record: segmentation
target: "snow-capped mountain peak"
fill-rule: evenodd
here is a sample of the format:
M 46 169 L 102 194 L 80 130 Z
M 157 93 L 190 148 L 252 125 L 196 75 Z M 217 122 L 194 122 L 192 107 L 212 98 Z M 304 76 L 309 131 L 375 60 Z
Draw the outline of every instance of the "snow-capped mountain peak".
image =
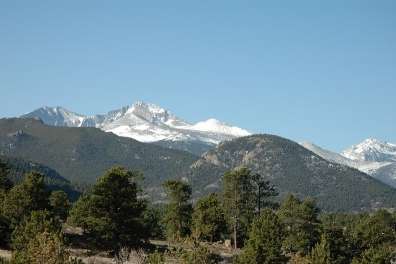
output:
M 372 139 L 366 139 L 361 143 L 357 145 L 353 145 L 341 153 L 341 155 L 348 158 L 352 160 L 361 161 L 365 161 L 388 162 L 396 162 L 396 144 L 388 143 L 384 141 L 380 140 Z
M 178 118 L 168 111 L 154 104 L 150 103 L 141 102 L 137 102 L 129 109 L 127 114 L 131 114 L 149 122 L 149 123 L 158 125 L 165 124 L 169 126 L 176 127 L 185 126 L 189 126 L 190 124 Z
M 396 188 L 396 148 L 396 144 L 388 143 L 384 141 L 373 139 L 368 139 L 358 145 L 352 146 L 340 154 L 325 150 L 311 143 L 304 142 L 300 144 L 323 158 L 330 161 L 348 165 L 368 174 L 377 179 Z
M 38 109 L 23 116 L 33 116 L 38 118 L 45 119 L 47 124 L 54 126 L 79 126 L 79 124 L 83 121 L 85 117 L 83 116 L 67 110 L 67 109 L 58 106 L 54 107 L 49 107 L 45 106 L 43 107 Z
M 138 102 L 130 106 L 108 112 L 107 115 L 97 115 L 88 117 L 74 113 L 60 107 L 43 107 L 27 114 L 21 117 L 37 117 L 42 119 L 45 124 L 55 126 L 96 127 L 101 129 L 107 132 L 111 132 L 120 136 L 133 138 L 143 142 L 163 142 L 160 144 L 187 150 L 193 148 L 195 153 L 202 153 L 221 141 L 227 140 L 252 134 L 245 130 L 222 122 L 215 119 L 211 119 L 193 125 L 179 118 L 168 111 L 152 103 Z M 163 144 L 167 142 L 170 144 Z
M 233 135 L 242 136 L 246 136 L 251 134 L 249 131 L 233 126 L 230 125 L 212 118 L 206 121 L 200 122 L 191 127 L 193 128 L 192 129 L 199 131 L 207 131 L 220 133 Z

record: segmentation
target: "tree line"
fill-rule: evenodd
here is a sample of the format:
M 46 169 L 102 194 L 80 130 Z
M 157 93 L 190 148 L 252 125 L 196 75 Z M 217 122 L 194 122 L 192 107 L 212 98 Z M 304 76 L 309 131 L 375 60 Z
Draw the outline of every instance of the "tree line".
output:
M 167 194 L 168 202 L 161 206 L 154 205 L 144 198 L 144 192 L 138 183 L 144 178 L 140 171 L 126 169 L 120 166 L 116 166 L 110 169 L 94 184 L 90 193 L 82 195 L 74 204 L 70 203 L 66 193 L 62 191 L 47 191 L 43 175 L 35 171 L 27 174 L 24 181 L 15 185 L 6 177 L 9 171 L 6 163 L 0 159 L 0 241 L 2 247 L 13 249 L 10 263 L 83 263 L 78 259 L 70 257 L 70 238 L 62 232 L 62 224 L 80 227 L 83 231 L 81 238 L 92 252 L 107 251 L 117 260 L 121 260 L 126 249 L 145 249 L 145 263 L 167 263 L 171 259 L 177 259 L 179 263 L 216 263 L 220 261 L 219 257 L 211 251 L 210 244 L 220 241 L 230 240 L 234 249 L 241 250 L 232 261 L 237 264 L 280 263 L 324 264 L 331 263 L 389 263 L 395 259 L 396 245 L 396 214 L 380 209 L 373 213 L 324 213 L 317 207 L 315 198 L 303 200 L 293 195 L 289 195 L 279 204 L 272 199 L 277 195 L 275 187 L 247 168 L 236 168 L 225 173 L 222 178 L 222 191 L 218 194 L 212 193 L 201 198 L 193 204 L 191 201 L 192 191 L 188 183 L 177 180 L 166 180 L 161 183 Z M 150 243 L 150 239 L 164 239 L 181 246 L 171 251 L 157 251 Z

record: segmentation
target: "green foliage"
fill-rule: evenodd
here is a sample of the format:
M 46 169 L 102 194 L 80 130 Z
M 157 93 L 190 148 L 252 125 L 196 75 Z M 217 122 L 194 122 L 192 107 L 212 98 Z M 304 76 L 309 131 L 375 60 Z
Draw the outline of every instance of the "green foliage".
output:
M 326 234 L 322 234 L 320 242 L 315 245 L 307 256 L 307 260 L 308 264 L 336 264 L 337 262 L 332 259 L 330 248 L 330 245 Z
M 136 247 L 140 246 L 147 233 L 144 229 L 141 220 L 143 213 L 146 208 L 146 202 L 137 198 L 140 188 L 136 181 L 141 178 L 141 172 L 127 170 L 120 166 L 116 166 L 106 172 L 104 176 L 93 186 L 92 195 L 88 197 L 81 198 L 73 208 L 69 220 L 75 224 L 80 224 L 87 230 L 94 246 L 100 248 L 113 250 L 116 252 L 123 247 Z M 88 211 L 82 215 L 78 215 L 84 210 Z
M 319 242 L 320 236 L 320 232 L 321 224 L 319 218 L 320 209 L 316 205 L 316 200 L 314 197 L 313 199 L 309 199 L 302 202 L 299 207 L 299 219 L 298 224 L 300 244 L 301 250 L 302 248 L 302 253 L 307 253 L 315 244 Z
M 162 184 L 168 191 L 169 202 L 165 207 L 165 214 L 162 223 L 166 225 L 166 232 L 168 238 L 175 241 L 179 241 L 183 238 L 190 234 L 191 222 L 192 206 L 189 202 L 191 195 L 191 187 L 181 181 L 173 180 L 165 180 Z
M 51 210 L 57 218 L 61 218 L 64 222 L 66 220 L 69 213 L 70 207 L 71 209 L 71 204 L 69 200 L 68 199 L 67 194 L 63 191 L 58 190 L 60 191 L 55 191 L 51 192 L 49 199 L 49 203 Z
M 272 199 L 279 195 L 278 194 L 275 189 L 275 187 L 269 182 L 271 181 L 265 181 L 261 175 L 257 174 L 254 174 L 252 178 L 257 190 L 257 208 L 258 214 L 259 216 L 262 208 L 268 207 L 273 209 L 277 209 L 279 207 L 278 203 L 274 202 Z
M 143 227 L 142 232 L 146 232 L 147 233 L 143 236 L 146 238 L 146 243 L 149 243 L 148 239 L 164 239 L 164 235 L 162 227 L 160 224 L 161 220 L 163 217 L 163 212 L 162 208 L 148 204 L 146 209 L 143 213 L 141 221 Z
M 226 172 L 222 179 L 223 187 L 221 194 L 221 200 L 226 214 L 232 222 L 233 236 L 234 248 L 238 248 L 238 242 L 247 238 L 248 230 L 251 223 L 254 217 L 257 198 L 252 180 L 252 175 L 250 170 L 246 168 L 241 168 Z
M 87 194 L 83 194 L 72 206 L 67 221 L 70 225 L 75 226 L 82 227 L 85 231 L 89 227 L 88 223 L 90 214 L 90 209 L 91 207 L 90 202 L 90 198 Z
M 300 201 L 297 197 L 292 195 L 287 195 L 283 203 L 281 203 L 278 213 L 281 220 L 285 226 L 287 233 L 284 242 L 284 246 L 286 250 L 290 252 L 297 251 L 298 246 L 299 242 L 298 233 L 298 224 L 297 224 L 299 216 L 299 209 Z
M 147 263 L 150 264 L 164 264 L 166 263 L 166 259 L 165 255 L 160 253 L 157 250 L 152 253 L 149 253 L 147 257 Z
M 212 194 L 206 196 L 197 201 L 194 207 L 194 211 L 192 217 L 194 229 L 194 234 L 197 234 L 198 238 L 207 240 L 211 242 L 218 241 L 227 233 L 227 222 L 225 218 L 225 213 L 216 194 L 212 192 Z
M 221 192 L 221 176 L 231 169 L 243 166 L 260 173 L 263 181 L 270 181 L 275 187 L 280 196 L 273 201 L 281 202 L 289 194 L 293 194 L 299 197 L 317 197 L 317 204 L 323 211 L 359 211 L 382 207 L 387 208 L 396 208 L 396 189 L 378 181 L 362 172 L 344 165 L 329 162 L 311 152 L 295 142 L 273 135 L 252 135 L 221 143 L 214 149 L 207 153 L 189 169 L 188 174 L 189 184 L 193 187 L 193 192 L 202 196 L 209 192 Z
M 349 245 L 345 235 L 344 235 L 342 227 L 331 226 L 327 226 L 324 224 L 322 224 L 323 231 L 322 236 L 324 235 L 326 236 L 331 258 L 337 263 L 349 263 L 350 261 Z
M 59 223 L 53 219 L 52 215 L 47 211 L 32 211 L 29 216 L 25 216 L 23 220 L 15 229 L 12 234 L 12 242 L 11 246 L 14 252 L 12 257 L 13 263 L 29 263 L 30 258 L 29 251 L 29 244 L 36 240 L 38 235 L 42 234 L 45 230 L 50 233 L 59 234 L 61 227 Z
M 377 211 L 376 210 L 375 214 L 369 217 L 359 225 L 358 224 L 357 230 L 359 234 L 359 238 L 361 239 L 361 246 L 363 249 L 367 249 L 375 247 L 379 245 L 384 244 L 390 245 L 396 243 L 396 219 L 393 218 L 391 213 L 390 213 L 385 210 L 381 209 Z
M 2 206 L 2 211 L 5 218 L 9 221 L 12 228 L 19 224 L 25 216 L 30 215 L 30 211 L 47 209 L 49 205 L 48 204 L 48 198 L 49 194 L 46 190 L 46 187 L 44 183 L 44 176 L 37 172 L 33 172 L 26 175 L 25 182 L 21 184 L 14 186 L 5 197 Z
M 208 249 L 208 247 L 198 244 L 197 244 L 192 248 L 183 250 L 181 254 L 181 259 L 180 257 L 179 263 L 184 264 L 214 264 L 219 262 L 219 258 Z
M 15 184 L 19 184 L 24 182 L 25 176 L 29 172 L 36 171 L 44 175 L 44 180 L 47 190 L 61 190 L 67 193 L 70 199 L 74 201 L 85 191 L 88 189 L 84 189 L 84 183 L 72 183 L 68 180 L 63 177 L 57 172 L 49 167 L 41 164 L 30 161 L 26 161 L 20 158 L 10 157 L 5 157 L 6 162 L 9 164 L 10 172 L 8 177 Z M 89 185 L 89 191 L 90 189 L 92 185 Z
M 12 183 L 10 179 L 8 178 L 7 177 L 10 172 L 9 166 L 7 164 L 3 159 L 1 155 L 0 157 L 0 192 L 5 191 L 5 192 L 9 191 L 12 187 L 13 184 Z
M 299 252 L 306 255 L 311 247 L 312 248 L 319 240 L 320 232 L 320 223 L 318 216 L 320 210 L 316 206 L 316 200 L 312 199 L 301 202 L 298 198 L 292 195 L 288 195 L 280 206 L 279 211 L 279 216 L 286 228 L 287 234 L 284 243 L 284 247 L 290 252 Z
M 111 133 L 107 133 L 96 128 L 54 127 L 44 125 L 40 120 L 30 119 L 12 119 L 0 119 L 0 140 L 1 152 L 7 156 L 19 158 L 50 167 L 70 182 L 79 182 L 94 183 L 108 169 L 118 164 L 127 168 L 135 168 L 143 173 L 146 178 L 142 183 L 143 187 L 155 186 L 164 179 L 171 178 L 179 178 L 190 165 L 198 159 L 196 155 L 183 151 L 161 147 L 153 144 L 142 143 L 130 138 L 119 137 Z M 155 191 L 151 195 L 155 195 Z
M 396 248 L 385 244 L 381 244 L 374 247 L 371 247 L 365 250 L 360 257 L 361 258 L 355 258 L 352 262 L 353 264 L 357 263 L 364 264 L 381 264 L 394 263 L 394 262 L 396 258 Z
M 269 209 L 267 209 L 261 212 L 260 217 L 254 220 L 249 233 L 249 239 L 242 252 L 239 256 L 234 259 L 234 263 L 243 264 L 258 264 L 279 263 L 285 261 L 286 259 L 282 254 L 281 248 L 285 233 L 281 222 L 276 214 Z
M 5 161 L 4 162 L 1 156 L 0 157 L 0 246 L 5 246 L 9 243 L 10 227 L 9 222 L 6 216 L 4 215 L 2 205 L 5 198 L 9 191 L 12 187 L 12 183 L 7 177 L 9 170 L 8 166 Z

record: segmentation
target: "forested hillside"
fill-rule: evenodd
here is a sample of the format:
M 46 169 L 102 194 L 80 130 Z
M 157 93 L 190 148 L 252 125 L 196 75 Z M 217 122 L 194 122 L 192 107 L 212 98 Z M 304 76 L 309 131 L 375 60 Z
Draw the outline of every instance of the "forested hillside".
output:
M 73 205 L 69 202 L 66 193 L 58 190 L 48 191 L 43 175 L 37 172 L 27 173 L 21 183 L 14 185 L 7 178 L 10 166 L 0 158 L 0 248 L 9 249 L 9 256 L 4 258 L 0 253 L 0 263 L 9 264 L 51 264 L 116 263 L 177 264 L 216 263 L 253 264 L 259 263 L 332 264 L 354 264 L 393 263 L 396 255 L 396 213 L 381 209 L 371 214 L 365 212 L 323 213 L 317 205 L 315 198 L 305 199 L 289 194 L 279 203 L 275 203 L 273 198 L 277 195 L 272 186 L 261 177 L 244 167 L 227 171 L 220 181 L 223 187 L 219 194 L 211 193 L 191 204 L 192 187 L 181 180 L 167 180 L 160 182 L 168 194 L 165 207 L 157 207 L 139 195 L 142 189 L 139 185 L 142 173 L 136 170 L 127 170 L 121 166 L 115 166 L 106 171 L 93 185 L 92 192 L 81 196 Z M 98 259 L 89 256 L 103 256 Z
M 215 149 L 206 153 L 200 158 L 190 153 L 178 150 L 174 150 L 122 137 L 93 128 L 52 127 L 44 125 L 39 119 L 0 119 L 0 151 L 3 155 L 24 160 L 28 164 L 41 164 L 48 172 L 41 170 L 43 174 L 56 175 L 56 178 L 68 181 L 77 190 L 82 190 L 96 181 L 107 169 L 119 164 L 127 168 L 141 171 L 145 177 L 141 184 L 151 201 L 164 202 L 166 194 L 160 182 L 167 179 L 183 179 L 191 186 L 193 201 L 212 192 L 219 193 L 222 187 L 221 178 L 227 170 L 242 167 L 248 168 L 276 186 L 280 200 L 288 194 L 294 194 L 302 199 L 316 197 L 321 208 L 330 211 L 356 211 L 383 207 L 388 208 L 396 208 L 396 189 L 384 184 L 361 172 L 347 166 L 327 161 L 292 141 L 274 135 L 254 135 L 220 143 Z
M 221 143 L 213 150 L 208 152 L 190 167 L 187 178 L 189 183 L 193 188 L 194 195 L 198 197 L 213 191 L 219 192 L 221 188 L 221 178 L 227 170 L 237 167 L 247 167 L 275 185 L 281 197 L 291 193 L 303 198 L 316 197 L 321 208 L 325 210 L 340 210 L 345 211 L 367 209 L 381 207 L 394 208 L 396 204 L 396 189 L 384 184 L 357 170 L 344 165 L 329 162 L 294 142 L 274 135 L 255 135 L 244 137 Z
M 107 133 L 95 128 L 54 127 L 44 125 L 40 120 L 32 119 L 14 119 L 0 119 L 0 153 L 9 157 L 16 157 L 28 161 L 45 165 L 53 169 L 63 177 L 71 182 L 84 182 L 93 183 L 98 178 L 109 168 L 115 165 L 121 165 L 125 167 L 142 171 L 145 175 L 145 179 L 142 184 L 146 186 L 158 185 L 161 180 L 169 178 L 177 178 L 199 157 L 190 153 L 178 150 L 168 149 L 148 143 L 142 143 L 132 139 L 120 137 L 111 133 Z

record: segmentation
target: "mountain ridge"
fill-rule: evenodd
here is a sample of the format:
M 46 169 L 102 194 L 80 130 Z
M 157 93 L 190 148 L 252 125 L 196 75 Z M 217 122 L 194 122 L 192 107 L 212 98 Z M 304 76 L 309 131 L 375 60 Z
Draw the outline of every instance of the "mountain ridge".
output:
M 206 152 L 201 158 L 190 166 L 185 181 L 194 186 L 193 191 L 195 195 L 202 195 L 212 192 L 218 192 L 221 188 L 221 177 L 228 170 L 240 167 L 247 167 L 254 173 L 260 174 L 263 180 L 268 181 L 274 184 L 281 198 L 290 193 L 294 194 L 302 198 L 316 197 L 319 206 L 325 210 L 354 210 L 371 209 L 383 206 L 390 208 L 396 207 L 396 189 L 377 180 L 358 170 L 342 164 L 330 162 L 295 142 L 275 135 L 260 134 L 237 138 L 220 144 L 210 151 Z
M 133 138 L 142 142 L 150 142 L 173 148 L 177 148 L 189 151 L 199 155 L 212 148 L 221 141 L 228 140 L 238 137 L 252 134 L 251 132 L 225 123 L 212 118 L 193 125 L 179 118 L 168 111 L 154 104 L 141 102 L 138 102 L 130 106 L 126 106 L 119 109 L 110 111 L 105 115 L 96 115 L 88 117 L 69 111 L 62 107 L 42 107 L 26 114 L 22 115 L 21 118 L 30 117 L 43 119 L 44 124 L 55 126 L 90 127 L 95 127 L 107 132 L 111 132 L 119 136 Z M 195 149 L 201 149 L 196 153 Z
M 293 141 L 272 135 L 253 135 L 222 142 L 200 157 L 184 151 L 162 148 L 150 143 L 143 143 L 130 138 L 120 137 L 112 133 L 106 133 L 98 128 L 88 127 L 57 127 L 45 125 L 41 120 L 33 119 L 13 118 L 15 119 L 0 119 L 0 155 L 19 158 L 27 161 L 42 164 L 56 171 L 59 175 L 72 182 L 91 183 L 102 176 L 104 172 L 115 165 L 121 165 L 127 168 L 141 171 L 146 179 L 141 183 L 146 195 L 151 201 L 160 203 L 164 202 L 165 193 L 160 184 L 164 179 L 182 179 L 192 186 L 194 199 L 200 199 L 204 194 L 221 191 L 221 178 L 227 170 L 242 166 L 250 169 L 275 185 L 282 197 L 289 193 L 295 194 L 302 198 L 317 197 L 319 205 L 325 210 L 355 210 L 370 209 L 383 207 L 390 208 L 396 207 L 396 189 L 384 184 L 361 172 L 345 165 L 329 162 Z
M 331 151 L 325 150 L 312 143 L 306 142 L 300 142 L 299 144 L 325 159 L 329 161 L 347 165 L 353 168 L 355 168 L 391 186 L 396 188 L 396 162 L 392 162 L 392 160 L 396 159 L 396 152 L 393 154 L 392 148 L 395 144 L 385 142 L 385 141 L 371 139 L 367 139 L 359 144 L 350 147 L 339 154 Z
M 167 149 L 153 144 L 140 142 L 130 138 L 120 137 L 114 134 L 105 132 L 97 128 L 89 127 L 59 127 L 46 125 L 40 120 L 29 118 L 15 118 L 11 119 L 0 119 L 0 155 L 19 158 L 48 166 L 55 170 L 63 177 L 70 181 L 93 183 L 107 170 L 115 165 L 121 165 L 131 169 L 136 169 L 142 171 L 146 177 L 146 181 L 157 181 L 164 178 L 174 177 L 180 173 L 199 157 L 198 156 L 181 150 Z

